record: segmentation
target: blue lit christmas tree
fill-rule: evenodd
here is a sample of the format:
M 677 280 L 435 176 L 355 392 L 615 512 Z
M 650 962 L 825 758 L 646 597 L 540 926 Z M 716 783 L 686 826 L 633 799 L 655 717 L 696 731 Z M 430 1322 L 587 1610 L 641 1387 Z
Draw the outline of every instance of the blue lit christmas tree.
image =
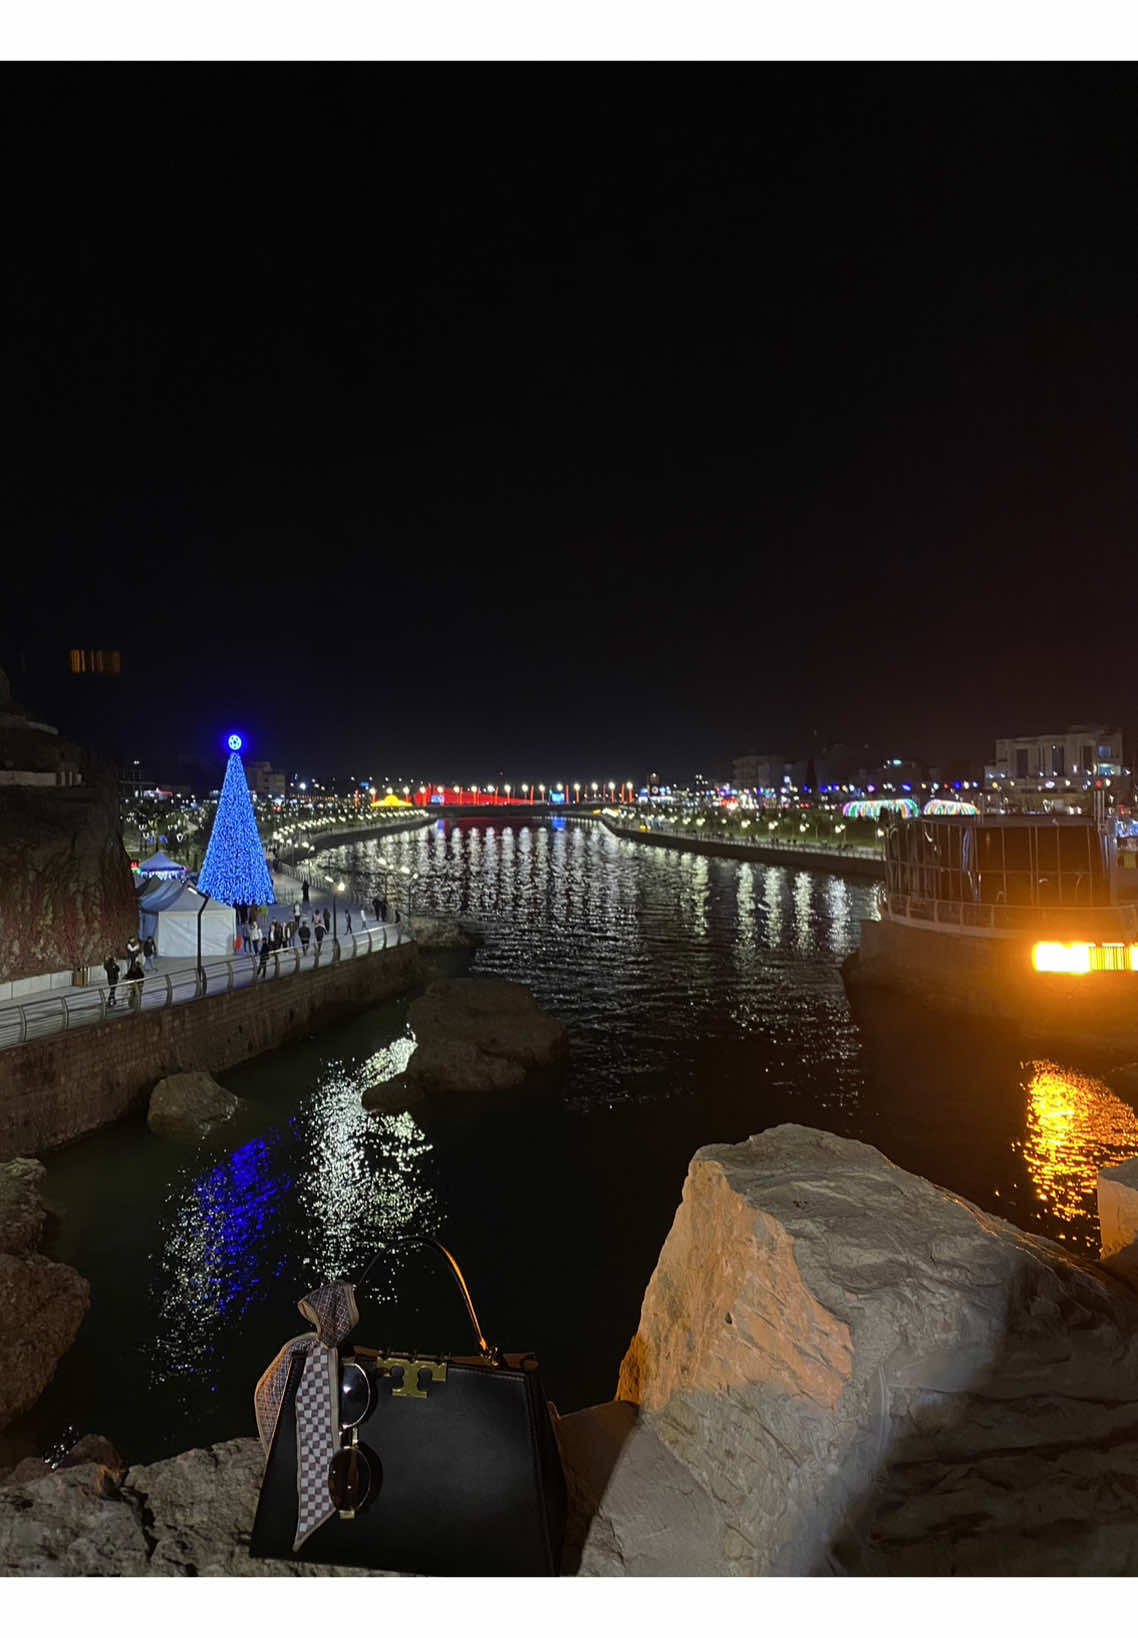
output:
M 255 818 L 240 751 L 241 739 L 236 733 L 228 738 L 231 749 L 214 824 L 198 881 L 199 891 L 224 904 L 266 905 L 275 902 L 272 884 Z

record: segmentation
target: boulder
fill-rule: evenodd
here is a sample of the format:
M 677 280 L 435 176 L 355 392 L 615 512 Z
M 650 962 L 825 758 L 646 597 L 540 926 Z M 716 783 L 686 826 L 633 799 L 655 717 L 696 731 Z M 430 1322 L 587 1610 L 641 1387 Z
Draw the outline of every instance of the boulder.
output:
M 0 1165 L 0 1253 L 14 1254 L 35 1248 L 40 1242 L 47 1214 L 40 1198 L 40 1189 L 46 1177 L 46 1168 L 35 1159 L 17 1158 Z
M 412 936 L 422 950 L 448 950 L 473 948 L 481 944 L 484 938 L 481 928 L 474 922 L 462 917 L 424 914 L 414 914 L 409 919 Z
M 370 1572 L 249 1559 L 248 1544 L 265 1459 L 258 1439 L 237 1439 L 118 1473 L 96 1462 L 58 1470 L 32 1480 L 0 1486 L 0 1575 L 37 1576 L 313 1576 L 362 1575 Z
M 632 1409 L 614 1429 L 610 1406 L 564 1418 L 562 1441 L 591 1452 L 591 1493 L 600 1497 L 581 1544 L 580 1573 L 665 1575 L 850 1574 L 1134 1574 L 1138 1569 L 1133 1500 L 1138 1493 L 1138 1298 L 1110 1273 L 895 1167 L 870 1146 L 796 1126 L 782 1126 L 736 1145 L 701 1148 L 691 1162 L 679 1209 L 646 1292 L 639 1327 L 621 1368 L 616 1398 Z
M 200 1070 L 171 1075 L 158 1082 L 151 1095 L 147 1119 L 148 1128 L 157 1135 L 177 1139 L 195 1140 L 204 1135 L 215 1126 L 231 1118 L 238 1107 L 238 1099 L 219 1085 L 209 1074 Z
M 408 1025 L 417 1043 L 404 1075 L 409 1088 L 428 1093 L 446 1091 L 502 1091 L 521 1084 L 529 1072 L 559 1064 L 568 1050 L 566 1027 L 542 1011 L 532 993 L 522 985 L 497 979 L 462 978 L 438 980 L 408 1008 Z
M 0 1428 L 7 1425 L 32 1407 L 51 1379 L 61 1358 L 74 1340 L 89 1305 L 89 1284 L 73 1269 L 32 1252 L 21 1255 L 0 1252 Z
M 84 1435 L 74 1444 L 54 1469 L 41 1457 L 33 1456 L 24 1458 L 1 1477 L 0 1482 L 5 1486 L 29 1483 L 48 1477 L 54 1471 L 93 1464 L 106 1468 L 109 1474 L 118 1475 L 125 1470 L 126 1464 L 111 1441 L 100 1435 Z

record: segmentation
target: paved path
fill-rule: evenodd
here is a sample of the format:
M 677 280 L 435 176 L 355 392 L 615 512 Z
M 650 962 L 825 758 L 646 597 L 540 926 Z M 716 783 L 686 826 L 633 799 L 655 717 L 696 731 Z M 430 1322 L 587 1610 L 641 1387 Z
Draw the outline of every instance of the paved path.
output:
M 102 1022 L 131 1018 L 139 1007 L 147 1011 L 192 1000 L 199 994 L 195 957 L 178 956 L 156 957 L 141 986 L 118 981 L 114 1006 L 109 1006 L 109 989 L 100 969 L 99 982 L 34 992 L 14 1002 L 0 1004 L 0 1050 L 40 1038 Z M 334 958 L 330 934 L 318 952 L 314 938 L 307 953 L 287 948 L 270 954 L 263 979 L 257 979 L 258 960 L 245 952 L 228 957 L 206 957 L 203 961 L 207 995 L 244 987 L 253 982 L 278 981 L 328 964 Z M 358 905 L 346 905 L 342 896 L 337 903 L 339 959 L 343 960 L 412 940 L 405 923 L 376 924 L 373 912 Z M 272 873 L 279 907 L 270 907 L 268 920 L 290 918 L 293 905 L 301 899 L 301 881 L 280 872 Z M 311 928 L 314 912 L 328 902 L 315 892 L 304 916 Z M 351 912 L 353 934 L 346 933 L 346 910 Z M 126 963 L 120 956 L 120 967 L 125 974 Z

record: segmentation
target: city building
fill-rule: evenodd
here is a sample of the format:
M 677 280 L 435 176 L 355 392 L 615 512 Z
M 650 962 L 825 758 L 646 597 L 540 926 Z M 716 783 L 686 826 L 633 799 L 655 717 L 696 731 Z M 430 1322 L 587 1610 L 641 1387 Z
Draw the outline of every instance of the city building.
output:
M 248 787 L 253 792 L 258 795 L 284 796 L 286 792 L 286 775 L 282 772 L 274 772 L 268 760 L 245 763 L 245 769 Z
M 1094 803 L 1094 792 L 1101 791 L 1103 804 L 1106 808 L 1129 804 L 1132 791 L 1132 774 L 1125 755 L 1122 732 L 1119 728 L 1098 723 L 1074 725 L 1057 732 L 997 739 L 993 761 L 985 767 L 984 786 L 989 804 L 994 798 L 1005 811 L 1087 812 Z

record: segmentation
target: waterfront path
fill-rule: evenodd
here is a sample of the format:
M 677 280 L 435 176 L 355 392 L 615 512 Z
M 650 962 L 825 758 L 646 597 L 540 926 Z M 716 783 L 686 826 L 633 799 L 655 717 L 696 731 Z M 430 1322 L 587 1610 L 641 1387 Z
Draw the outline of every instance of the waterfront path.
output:
M 632 822 L 618 822 L 605 815 L 601 821 L 612 834 L 638 843 L 720 857 L 731 857 L 763 863 L 884 880 L 884 858 L 879 850 L 852 845 L 841 848 L 822 846 L 810 847 L 772 840 L 754 842 L 679 829 L 657 821 L 649 829 Z
M 120 978 L 112 1007 L 104 974 L 99 971 L 100 982 L 33 992 L 17 1001 L 0 1005 L 0 1050 L 59 1033 L 109 1021 L 130 1019 L 139 1010 L 152 1010 L 196 1000 L 200 993 L 195 956 L 180 955 L 155 958 L 141 985 Z M 257 977 L 259 962 L 251 953 L 204 957 L 205 994 L 219 994 L 257 982 L 278 981 L 340 961 L 413 941 L 407 922 L 377 924 L 370 908 L 337 901 L 338 937 L 334 944 L 330 933 L 319 950 L 313 937 L 307 953 L 286 946 L 270 953 L 263 979 Z M 274 917 L 286 922 L 302 893 L 302 882 L 282 872 L 272 873 L 278 905 L 270 907 L 265 932 Z M 303 907 L 310 928 L 315 912 L 331 900 L 315 891 L 311 903 Z M 351 913 L 353 933 L 346 933 L 346 911 Z M 120 956 L 120 966 L 125 974 L 125 962 Z

